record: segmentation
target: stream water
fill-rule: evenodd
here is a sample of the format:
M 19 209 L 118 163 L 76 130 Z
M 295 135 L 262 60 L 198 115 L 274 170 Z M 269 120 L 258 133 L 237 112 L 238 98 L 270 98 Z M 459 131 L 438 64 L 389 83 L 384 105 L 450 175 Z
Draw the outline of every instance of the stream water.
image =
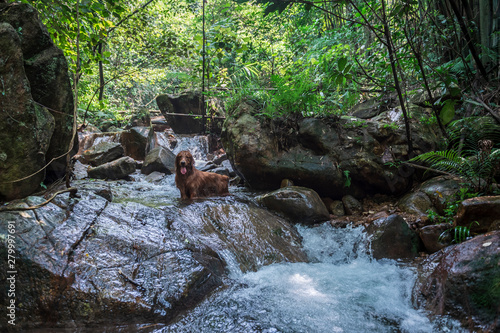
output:
M 231 267 L 231 286 L 224 290 L 215 294 L 177 322 L 156 332 L 425 332 L 461 332 L 459 324 L 446 318 L 437 318 L 431 321 L 423 311 L 416 310 L 411 304 L 411 291 L 415 278 L 415 270 L 409 266 L 401 265 L 394 261 L 373 261 L 366 250 L 366 240 L 361 228 L 334 229 L 328 223 L 312 228 L 298 226 L 299 231 L 303 238 L 303 243 L 311 263 L 275 264 L 261 268 L 256 272 L 243 274 L 235 267 Z
M 374 260 L 369 253 L 369 243 L 361 227 L 333 228 L 328 222 L 314 227 L 295 226 L 302 239 L 302 246 L 308 257 L 308 263 L 276 263 L 261 267 L 255 271 L 242 272 L 235 254 L 230 250 L 221 248 L 216 252 L 226 261 L 228 274 L 223 285 L 193 309 L 183 314 L 174 322 L 165 326 L 157 324 L 126 327 L 103 328 L 106 332 L 123 331 L 136 331 L 162 333 L 177 332 L 227 333 L 240 332 L 326 333 L 333 332 L 462 332 L 458 322 L 445 317 L 430 319 L 425 311 L 416 309 L 411 302 L 411 293 L 417 274 L 414 266 L 391 260 Z M 155 183 L 144 181 L 145 175 L 135 175 L 135 181 L 120 181 L 109 185 L 113 193 L 113 202 L 129 205 L 135 202 L 151 207 L 175 210 L 178 217 L 188 219 L 193 229 L 203 224 L 196 219 L 203 219 L 201 212 L 209 206 L 222 211 L 222 205 L 227 208 L 222 223 L 237 225 L 245 212 L 245 205 L 256 205 L 255 194 L 244 188 L 230 187 L 231 197 L 220 199 L 208 200 L 189 205 L 178 202 L 179 195 L 174 182 L 174 175 L 170 175 Z M 203 165 L 208 145 L 205 137 L 185 137 L 179 139 L 173 153 L 189 148 L 199 165 Z
M 415 268 L 409 265 L 390 260 L 373 260 L 370 255 L 368 242 L 362 228 L 337 229 L 327 223 L 314 227 L 296 226 L 303 239 L 303 247 L 308 256 L 309 263 L 281 263 L 262 267 L 255 272 L 242 273 L 236 260 L 230 252 L 220 253 L 228 265 L 229 277 L 225 287 L 215 292 L 198 306 L 184 315 L 173 324 L 153 330 L 158 333 L 178 332 L 351 332 L 462 332 L 458 322 L 445 317 L 429 319 L 424 311 L 415 309 L 411 300 L 411 291 L 416 278 Z M 199 165 L 207 153 L 203 138 L 180 139 L 174 153 L 187 148 L 193 151 Z M 177 196 L 173 176 L 167 176 L 161 183 L 161 188 L 168 193 L 165 197 Z M 253 194 L 241 189 L 230 188 L 234 195 L 249 201 L 255 200 Z

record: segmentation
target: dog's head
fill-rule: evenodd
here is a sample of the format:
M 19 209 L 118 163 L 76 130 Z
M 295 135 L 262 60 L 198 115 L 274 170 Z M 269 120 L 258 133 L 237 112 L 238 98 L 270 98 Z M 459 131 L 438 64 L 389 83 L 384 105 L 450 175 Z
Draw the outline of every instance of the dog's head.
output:
M 186 150 L 187 151 L 182 151 L 177 154 L 176 158 L 176 162 L 175 164 L 177 172 L 179 172 L 184 175 L 192 171 L 194 163 L 194 159 L 190 152 Z

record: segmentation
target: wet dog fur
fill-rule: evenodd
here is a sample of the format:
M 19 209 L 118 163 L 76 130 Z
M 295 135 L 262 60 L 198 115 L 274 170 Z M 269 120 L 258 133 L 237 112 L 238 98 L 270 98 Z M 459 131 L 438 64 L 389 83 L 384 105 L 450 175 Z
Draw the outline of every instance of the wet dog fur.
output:
M 228 187 L 229 177 L 224 175 L 197 170 L 194 165 L 195 161 L 192 155 L 189 151 L 185 150 L 178 153 L 176 157 L 175 164 L 176 173 L 175 178 L 175 183 L 181 194 L 181 199 L 196 199 L 213 196 L 220 196 L 229 195 Z

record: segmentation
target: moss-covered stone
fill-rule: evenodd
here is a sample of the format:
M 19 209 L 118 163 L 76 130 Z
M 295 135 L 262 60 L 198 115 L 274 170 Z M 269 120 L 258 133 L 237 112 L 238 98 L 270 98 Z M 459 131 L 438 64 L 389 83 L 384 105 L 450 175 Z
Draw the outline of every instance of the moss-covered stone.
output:
M 24 84 L 24 90 L 31 90 L 32 99 L 37 103 L 44 106 L 52 115 L 53 121 L 55 121 L 53 135 L 46 153 L 48 161 L 55 159 L 46 169 L 47 176 L 46 183 L 65 176 L 66 170 L 66 158 L 64 154 L 68 152 L 73 133 L 73 114 L 74 108 L 72 91 L 69 78 L 67 61 L 62 51 L 54 45 L 46 28 L 41 22 L 35 9 L 27 4 L 11 3 L 7 10 L 0 10 L 0 22 L 7 22 L 14 28 L 19 38 L 24 60 L 25 71 L 27 79 Z M 48 123 L 43 118 L 40 123 Z M 4 8 L 6 5 L 0 4 Z
M 33 100 L 29 82 L 25 74 L 21 41 L 15 29 L 10 24 L 3 22 L 0 26 L 0 58 L 3 64 L 0 68 L 0 75 L 4 89 L 1 94 L 0 103 L 0 153 L 2 157 L 0 161 L 0 200 L 9 200 L 26 196 L 34 192 L 45 178 L 45 160 L 46 154 L 54 128 L 54 120 L 52 115 L 44 108 L 36 104 Z

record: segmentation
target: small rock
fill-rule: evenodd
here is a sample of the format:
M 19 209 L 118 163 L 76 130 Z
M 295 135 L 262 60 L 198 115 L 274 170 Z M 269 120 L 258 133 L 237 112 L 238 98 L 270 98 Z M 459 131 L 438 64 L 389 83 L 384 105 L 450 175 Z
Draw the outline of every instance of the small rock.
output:
M 215 158 L 212 160 L 213 163 L 217 165 L 221 165 L 224 161 L 228 160 L 228 158 L 226 154 L 223 154 L 217 157 L 213 157 Z
M 499 219 L 500 215 L 500 196 L 485 196 L 483 197 L 478 197 L 465 200 L 462 202 L 458 210 L 454 226 L 459 226 L 470 227 L 471 232 L 476 233 L 487 233 L 493 223 Z
M 198 170 L 207 172 L 208 171 L 212 170 L 218 167 L 217 166 L 217 165 L 212 162 L 208 162 L 203 166 L 197 167 Z
M 217 157 L 214 154 L 210 153 L 209 152 L 206 156 L 206 160 L 210 162 L 214 162 L 212 161 Z
M 156 147 L 147 154 L 140 172 L 147 175 L 155 171 L 167 174 L 172 174 L 175 169 L 175 155 L 170 151 L 162 147 Z
M 423 227 L 418 230 L 419 235 L 425 247 L 429 253 L 433 253 L 438 251 L 451 244 L 451 238 L 449 234 L 442 234 L 447 230 L 448 230 L 452 227 L 448 224 L 444 223 L 445 224 L 430 225 Z
M 236 186 L 240 184 L 241 182 L 242 184 L 242 179 L 238 176 L 236 176 L 232 178 L 229 181 L 229 185 Z
M 288 179 L 284 179 L 281 181 L 280 188 L 291 186 L 294 186 L 294 184 L 292 180 Z
M 327 207 L 333 215 L 338 216 L 344 216 L 345 214 L 344 204 L 339 200 L 335 200 L 327 206 Z
M 160 181 L 165 177 L 165 173 L 162 173 L 157 171 L 153 171 L 153 172 L 146 176 L 145 179 L 147 181 L 152 183 L 156 183 Z
M 398 207 L 404 212 L 415 215 L 420 216 L 424 216 L 428 215 L 429 209 L 434 211 L 432 203 L 428 196 L 424 192 L 417 191 L 417 192 L 406 194 L 398 203 Z
M 105 189 L 100 189 L 95 192 L 98 195 L 102 197 L 108 201 L 111 202 L 113 201 L 113 194 L 111 190 L 112 189 L 107 188 Z
M 105 179 L 124 179 L 129 175 L 134 172 L 136 167 L 135 160 L 127 156 L 128 157 L 123 157 L 111 162 L 106 163 L 104 164 L 88 170 L 88 174 L 90 178 Z
M 112 161 L 124 156 L 124 150 L 121 144 L 112 142 L 101 142 L 84 151 L 81 156 L 81 161 L 84 163 L 89 164 L 93 166 L 98 166 Z
M 230 173 L 228 169 L 224 167 L 220 167 L 216 168 L 209 171 L 215 173 L 222 175 L 230 176 Z
M 410 229 L 404 218 L 399 215 L 395 214 L 385 218 L 383 218 L 376 220 L 367 227 L 366 231 L 370 235 L 371 239 L 372 254 L 375 259 L 387 258 L 392 259 L 403 259 L 417 257 L 420 251 L 420 240 L 417 234 Z
M 258 198 L 258 201 L 268 208 L 287 217 L 295 222 L 307 224 L 311 224 L 328 220 L 330 216 L 327 209 L 317 193 L 313 190 L 308 188 L 296 186 L 290 186 L 288 187 L 282 188 L 264 195 Z
M 362 204 L 355 198 L 351 195 L 347 195 L 342 198 L 342 203 L 343 203 L 346 215 L 360 214 L 363 210 Z
M 227 169 L 229 173 L 229 176 L 232 177 L 236 176 L 236 174 L 229 160 L 227 159 L 223 161 L 222 160 L 221 166 Z
M 351 222 L 352 221 L 346 220 L 333 220 L 329 223 L 335 228 L 346 228 Z
M 388 217 L 389 215 L 390 214 L 386 211 L 382 211 L 378 212 L 368 216 L 366 219 L 366 221 L 370 223 L 374 221 L 379 219 Z

